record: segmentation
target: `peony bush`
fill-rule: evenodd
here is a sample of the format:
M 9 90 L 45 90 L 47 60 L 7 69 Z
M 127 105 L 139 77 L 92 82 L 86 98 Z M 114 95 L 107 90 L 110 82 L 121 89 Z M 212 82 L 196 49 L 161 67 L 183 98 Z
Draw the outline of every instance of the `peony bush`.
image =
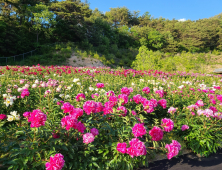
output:
M 221 90 L 222 80 L 220 75 L 191 74 L 182 72 L 170 73 L 152 70 L 146 71 L 138 71 L 130 69 L 90 68 L 78 68 L 66 66 L 42 66 L 38 65 L 33 67 L 23 66 L 12 66 L 0 67 L 0 145 L 1 151 L 0 164 L 9 169 L 82 169 L 131 169 L 149 165 L 148 161 L 159 152 L 164 152 L 169 160 L 181 153 L 182 149 L 186 148 L 205 156 L 217 151 L 221 147 L 222 141 L 221 126 L 222 110 L 222 97 Z

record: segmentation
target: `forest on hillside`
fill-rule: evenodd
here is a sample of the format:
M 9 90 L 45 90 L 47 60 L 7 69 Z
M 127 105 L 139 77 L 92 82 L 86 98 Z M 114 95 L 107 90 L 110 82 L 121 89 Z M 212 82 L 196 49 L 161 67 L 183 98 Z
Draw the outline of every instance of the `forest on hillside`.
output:
M 22 53 L 31 50 L 40 44 L 59 42 L 67 42 L 69 41 L 77 43 L 83 48 L 88 49 L 93 49 L 104 55 L 119 49 L 139 49 L 139 47 L 144 46 L 150 50 L 173 54 L 184 51 L 189 52 L 208 52 L 214 50 L 222 50 L 222 19 L 221 14 L 210 18 L 193 21 L 189 20 L 182 22 L 174 19 L 170 20 L 163 18 L 152 18 L 149 12 L 142 14 L 138 11 L 131 11 L 125 7 L 110 8 L 105 14 L 97 9 L 91 10 L 89 3 L 78 0 L 67 0 L 59 2 L 56 0 L 5 0 L 0 2 L 0 57 L 6 57 Z

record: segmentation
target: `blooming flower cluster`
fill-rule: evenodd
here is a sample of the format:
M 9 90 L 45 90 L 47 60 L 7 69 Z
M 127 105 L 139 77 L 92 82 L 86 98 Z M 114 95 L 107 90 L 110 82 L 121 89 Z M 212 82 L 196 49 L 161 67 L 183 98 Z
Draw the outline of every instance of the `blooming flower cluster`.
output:
M 152 130 L 149 131 L 150 136 L 151 136 L 153 141 L 158 141 L 162 140 L 164 134 L 162 129 L 156 126 L 154 126 Z
M 45 164 L 46 168 L 46 170 L 61 170 L 63 167 L 65 163 L 64 158 L 64 156 L 62 154 L 58 153 L 59 154 L 55 154 L 53 158 L 52 155 L 50 158 L 50 162 L 48 162 Z
M 132 129 L 132 133 L 134 134 L 134 137 L 141 137 L 146 134 L 146 130 L 143 124 L 139 123 L 136 123 Z
M 168 151 L 167 155 L 168 159 L 170 159 L 175 156 L 178 155 L 179 151 L 181 150 L 181 146 L 179 142 L 175 140 L 174 141 L 173 139 L 171 144 L 166 144 L 165 148 L 169 150 Z

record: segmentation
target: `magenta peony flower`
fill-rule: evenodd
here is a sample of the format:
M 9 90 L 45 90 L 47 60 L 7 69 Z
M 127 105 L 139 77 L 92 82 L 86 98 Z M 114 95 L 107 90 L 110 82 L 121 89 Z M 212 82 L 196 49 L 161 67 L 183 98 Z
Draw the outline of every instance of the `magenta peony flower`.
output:
M 89 143 L 93 142 L 95 137 L 94 136 L 92 133 L 87 133 L 83 135 L 83 143 L 89 144 Z
M 127 144 L 124 142 L 122 143 L 118 143 L 117 145 L 117 149 L 116 147 L 117 151 L 118 151 L 124 154 L 125 154 L 127 150 L 126 146 L 127 148 Z
M 128 103 L 128 96 L 125 94 L 120 94 L 119 96 L 118 94 L 119 103 L 120 101 L 123 106 L 125 104 Z
M 155 92 L 157 95 L 158 93 L 161 99 L 164 95 L 164 91 L 162 90 L 156 90 Z
M 179 142 L 175 140 L 174 141 L 173 139 L 171 144 L 166 144 L 165 148 L 168 149 L 168 154 L 167 155 L 168 159 L 170 159 L 175 156 L 178 155 L 179 151 L 180 149 L 181 151 L 181 146 Z
M 28 89 L 24 89 L 21 94 L 21 98 L 24 98 L 25 96 L 29 96 L 30 92 L 29 93 Z
M 65 104 L 64 102 L 61 108 L 63 111 L 64 109 L 64 113 L 71 113 L 74 108 L 69 102 L 66 102 Z
M 165 118 L 163 119 L 162 120 L 163 123 L 161 125 L 164 129 L 167 133 L 168 132 L 172 131 L 174 127 L 174 123 L 171 119 Z
M 99 133 L 98 129 L 94 128 L 93 128 L 89 131 L 95 136 L 97 136 Z
M 121 89 L 121 93 L 126 95 L 129 96 L 131 92 L 129 91 L 131 90 L 126 87 L 124 87 Z
M 52 133 L 53 138 L 55 139 L 60 137 L 58 133 Z
M 148 113 L 152 113 L 154 110 L 153 103 L 146 99 L 143 101 L 144 112 L 145 111 Z
M 150 88 L 148 87 L 144 87 L 142 91 L 146 94 L 149 94 L 150 92 Z
M 146 155 L 147 151 L 146 152 L 146 147 L 143 142 L 142 142 L 138 139 L 136 138 L 134 138 L 129 142 L 131 147 L 127 148 L 127 154 L 128 154 L 133 158 L 135 156 L 137 157 L 141 155 Z
M 76 119 L 77 119 L 83 115 L 83 110 L 80 108 L 74 108 L 70 111 L 70 115 L 71 115 Z
M 134 94 L 133 99 L 136 104 L 140 104 L 141 102 L 142 96 L 139 94 L 136 95 L 135 96 Z
M 92 101 L 88 100 L 90 101 L 86 101 L 83 105 L 83 109 L 86 113 L 88 115 L 92 114 L 90 113 L 95 113 L 96 111 L 96 102 Z
M 96 113 L 101 112 L 102 112 L 104 107 L 103 106 L 101 102 L 96 102 L 96 112 L 95 110 Z
M 77 94 L 76 99 L 78 103 L 80 100 L 85 100 L 85 95 L 82 93 L 78 93 L 80 94 Z
M 4 114 L 0 114 L 0 120 L 8 119 L 6 118 L 8 117 Z
M 127 114 L 127 109 L 123 106 L 118 107 L 117 109 L 121 114 L 122 116 L 126 116 Z
M 110 107 L 104 107 L 103 110 L 103 114 L 105 115 L 113 113 L 113 109 Z
M 33 110 L 32 113 L 31 112 L 29 119 L 28 117 L 28 122 L 32 122 L 31 123 L 30 127 L 37 127 L 37 128 L 41 126 L 44 126 L 45 124 L 46 119 L 47 121 L 47 115 L 42 112 L 40 111 L 42 110 L 36 109 L 38 110 Z
M 204 106 L 204 102 L 202 100 L 198 100 L 195 105 L 198 105 L 196 106 L 200 107 Z
M 97 83 L 96 86 L 98 88 L 104 88 L 104 84 L 102 83 Z
M 158 101 L 158 103 L 164 110 L 167 106 L 167 101 L 164 99 L 162 99 Z
M 144 124 L 138 123 L 136 123 L 132 129 L 132 133 L 134 134 L 134 137 L 141 137 L 146 134 L 146 130 L 144 126 Z
M 189 127 L 188 125 L 187 125 L 182 125 L 181 130 L 184 131 L 190 128 Z
M 115 93 L 113 91 L 109 91 L 106 93 L 107 97 L 111 96 L 115 96 Z
M 76 129 L 77 127 L 78 122 L 76 118 L 75 120 L 75 117 L 71 115 L 67 115 L 69 116 L 66 116 L 61 119 L 61 123 L 62 127 L 66 127 L 66 130 L 70 130 L 68 129 L 72 128 Z
M 112 103 L 112 107 L 116 105 L 118 101 L 118 98 L 115 96 L 110 96 L 109 98 L 109 102 Z
M 136 113 L 133 109 L 131 112 L 135 117 Z
M 154 126 L 152 130 L 149 131 L 150 136 L 151 136 L 153 141 L 158 141 L 162 140 L 164 134 L 162 129 L 156 126 Z
M 221 102 L 222 102 L 222 95 L 217 95 L 217 99 Z
M 213 113 L 217 112 L 218 111 L 216 107 L 212 106 L 211 105 L 209 109 L 213 111 Z
M 79 121 L 76 128 L 79 132 L 84 133 L 84 132 L 86 128 L 84 124 Z
M 154 104 L 153 105 L 154 108 L 158 106 L 157 100 L 155 99 L 150 99 L 150 102 Z
M 64 160 L 64 156 L 62 154 L 58 153 L 59 154 L 55 154 L 54 157 L 50 157 L 50 162 L 48 162 L 45 164 L 46 168 L 46 170 L 61 170 L 63 167 L 65 162 Z

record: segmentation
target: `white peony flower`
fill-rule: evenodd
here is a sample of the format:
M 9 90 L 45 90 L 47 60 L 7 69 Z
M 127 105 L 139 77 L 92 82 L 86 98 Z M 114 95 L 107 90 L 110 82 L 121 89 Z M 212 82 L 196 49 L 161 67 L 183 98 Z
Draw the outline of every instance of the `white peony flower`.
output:
M 80 81 L 79 78 L 74 78 L 73 82 L 75 83 L 76 82 Z
M 95 89 L 93 87 L 89 87 L 89 90 L 92 91 Z
M 79 82 L 76 84 L 80 86 L 82 84 Z
M 7 120 L 11 122 L 12 121 L 15 119 L 14 116 L 8 115 L 7 118 L 8 116 Z

